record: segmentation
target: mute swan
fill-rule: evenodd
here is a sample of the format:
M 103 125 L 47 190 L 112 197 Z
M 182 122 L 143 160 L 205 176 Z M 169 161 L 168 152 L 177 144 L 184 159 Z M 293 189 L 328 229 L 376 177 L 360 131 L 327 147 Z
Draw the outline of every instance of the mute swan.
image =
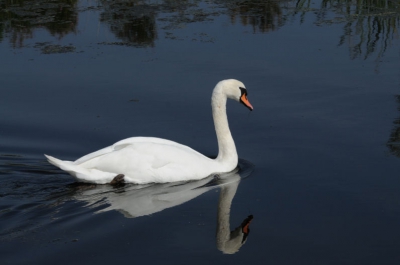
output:
M 79 181 L 99 184 L 123 182 L 139 184 L 154 183 L 162 183 L 202 179 L 214 173 L 230 172 L 238 165 L 238 157 L 234 141 L 229 128 L 226 110 L 226 104 L 227 98 L 233 99 L 243 104 L 252 111 L 253 107 L 247 99 L 247 90 L 242 82 L 232 79 L 220 81 L 213 90 L 211 101 L 213 118 L 218 142 L 219 152 L 216 159 L 211 159 L 184 145 L 165 139 L 150 137 L 133 137 L 122 140 L 110 146 L 84 156 L 75 161 L 63 161 L 53 157 L 45 155 L 49 162 L 72 175 Z

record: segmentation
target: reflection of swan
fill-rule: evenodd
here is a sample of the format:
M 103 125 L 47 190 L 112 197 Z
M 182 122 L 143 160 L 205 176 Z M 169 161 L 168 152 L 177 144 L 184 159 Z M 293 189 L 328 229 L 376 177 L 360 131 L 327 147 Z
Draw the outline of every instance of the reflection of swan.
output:
M 131 185 L 127 185 L 119 187 L 115 187 L 108 185 L 101 185 L 90 187 L 81 186 L 74 196 L 75 199 L 86 202 L 90 205 L 109 204 L 107 208 L 101 210 L 98 212 L 104 212 L 112 210 L 117 210 L 121 212 L 128 218 L 143 216 L 152 214 L 181 204 L 191 200 L 204 193 L 210 190 L 233 182 L 237 182 L 242 178 L 249 176 L 253 170 L 253 166 L 240 158 L 238 168 L 231 172 L 218 175 L 218 177 L 212 176 L 196 181 L 167 183 L 161 184 Z
M 226 254 L 233 254 L 237 252 L 242 245 L 246 242 L 249 231 L 250 233 L 249 225 L 253 217 L 252 215 L 248 216 L 242 223 L 242 224 L 232 231 L 230 231 L 230 223 L 229 221 L 231 204 L 238 187 L 240 181 L 235 181 L 237 182 L 232 182 L 225 186 L 222 186 L 221 189 L 218 207 L 217 228 L 217 248 L 221 251 Z
M 174 183 L 139 185 L 125 185 L 114 187 L 110 185 L 97 185 L 86 187 L 84 191 L 85 186 L 80 186 L 73 198 L 89 203 L 89 207 L 96 207 L 102 204 L 109 204 L 109 206 L 97 212 L 98 213 L 113 210 L 117 210 L 124 214 L 125 217 L 130 218 L 148 215 L 179 205 L 191 200 L 208 191 L 220 187 L 221 191 L 218 205 L 217 230 L 217 245 L 218 249 L 227 254 L 232 254 L 238 251 L 241 246 L 245 243 L 249 232 L 249 226 L 252 216 L 245 219 L 240 226 L 231 232 L 229 223 L 231 203 L 238 187 L 240 180 L 250 175 L 253 170 L 253 166 L 249 163 L 240 159 L 238 168 L 231 172 L 205 178 L 197 181 L 193 181 L 182 183 Z
M 151 183 L 161 183 L 202 179 L 214 173 L 231 171 L 237 166 L 238 160 L 235 144 L 229 129 L 226 111 L 227 97 L 241 102 L 251 110 L 253 109 L 247 98 L 247 91 L 243 83 L 233 79 L 220 81 L 215 87 L 212 94 L 212 111 L 218 143 L 219 151 L 217 159 L 211 159 L 186 146 L 165 139 L 146 137 L 136 137 L 125 139 L 105 148 L 82 157 L 74 162 L 70 161 L 62 161 L 47 155 L 49 162 L 74 176 L 78 180 L 84 182 L 91 182 L 101 184 L 108 183 L 114 180 L 123 178 L 127 182 L 140 184 Z

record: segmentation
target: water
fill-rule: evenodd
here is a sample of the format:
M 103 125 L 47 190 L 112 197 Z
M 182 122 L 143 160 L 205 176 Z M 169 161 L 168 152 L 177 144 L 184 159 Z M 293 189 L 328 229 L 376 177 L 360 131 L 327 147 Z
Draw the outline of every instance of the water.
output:
M 398 1 L 299 1 L 220 1 L 34 1 L 0 1 L 0 228 L 0 259 L 2 264 L 61 264 L 149 262 L 153 264 L 315 264 L 399 264 L 400 209 L 399 150 L 399 96 L 400 77 L 398 28 L 400 10 Z M 242 180 L 232 175 L 229 183 L 212 179 L 199 183 L 170 185 L 110 187 L 77 184 L 71 177 L 46 162 L 43 153 L 67 160 L 72 160 L 124 138 L 135 136 L 156 136 L 183 143 L 209 156 L 217 155 L 217 146 L 211 117 L 210 96 L 215 83 L 226 78 L 235 78 L 245 82 L 254 111 L 250 113 L 242 105 L 228 102 L 228 117 L 242 165 L 239 175 L 250 175 Z M 229 214 L 230 230 L 234 230 L 250 215 L 254 216 L 246 243 L 233 255 L 222 254 L 218 212 L 229 210 L 229 199 L 233 197 Z M 159 204 L 144 205 L 153 200 Z

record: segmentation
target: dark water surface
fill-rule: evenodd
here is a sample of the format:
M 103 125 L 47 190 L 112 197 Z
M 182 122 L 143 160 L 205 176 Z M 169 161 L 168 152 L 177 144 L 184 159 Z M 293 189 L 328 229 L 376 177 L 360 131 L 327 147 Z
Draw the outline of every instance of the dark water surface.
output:
M 161 264 L 400 264 L 400 232 L 400 52 L 399 47 L 400 1 L 359 1 L 321 0 L 313 1 L 97 1 L 22 1 L 0 0 L 0 264 L 127 264 L 136 263 Z M 246 84 L 254 110 L 251 114 L 241 105 L 228 102 L 228 114 L 231 128 L 241 160 L 240 170 L 217 179 L 211 178 L 196 182 L 158 185 L 113 187 L 76 184 L 70 176 L 47 163 L 44 153 L 66 160 L 74 160 L 85 154 L 132 136 L 156 136 L 183 143 L 209 156 L 217 155 L 217 145 L 211 116 L 210 99 L 212 89 L 218 81 L 227 78 L 237 78 Z M 225 229 L 236 230 L 249 215 L 254 215 L 243 247 L 240 233 L 224 234 Z

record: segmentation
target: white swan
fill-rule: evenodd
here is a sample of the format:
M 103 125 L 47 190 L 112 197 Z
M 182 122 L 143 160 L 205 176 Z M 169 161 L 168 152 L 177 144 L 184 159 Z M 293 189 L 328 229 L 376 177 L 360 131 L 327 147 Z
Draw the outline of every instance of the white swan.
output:
M 122 140 L 110 146 L 84 156 L 75 161 L 64 161 L 45 155 L 50 163 L 69 173 L 79 181 L 100 184 L 111 183 L 122 180 L 129 183 L 143 184 L 150 183 L 161 183 L 202 179 L 214 173 L 230 172 L 238 165 L 238 157 L 234 141 L 229 128 L 226 110 L 226 100 L 230 98 L 242 103 L 251 110 L 254 110 L 247 98 L 247 90 L 242 82 L 232 79 L 227 79 L 219 82 L 213 90 L 211 103 L 214 122 L 218 142 L 219 152 L 216 159 L 211 159 L 184 145 L 165 139 L 149 137 L 133 137 Z

